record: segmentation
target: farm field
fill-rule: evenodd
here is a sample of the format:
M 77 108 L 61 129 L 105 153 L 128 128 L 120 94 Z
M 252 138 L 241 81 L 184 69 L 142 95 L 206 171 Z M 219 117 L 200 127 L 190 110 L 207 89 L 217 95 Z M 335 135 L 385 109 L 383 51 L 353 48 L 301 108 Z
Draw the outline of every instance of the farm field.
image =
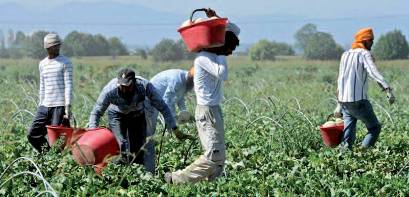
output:
M 91 167 L 82 167 L 76 164 L 68 151 L 59 151 L 55 148 L 45 155 L 40 157 L 29 144 L 25 136 L 36 110 L 38 99 L 38 60 L 29 59 L 9 60 L 0 58 L 0 196 L 34 196 L 54 192 L 61 196 L 195 196 L 280 196 L 285 195 L 318 196 L 409 196 L 409 76 L 409 61 L 381 61 L 377 63 L 381 72 L 394 89 L 397 103 L 389 106 L 385 95 L 377 86 L 375 82 L 371 80 L 368 94 L 378 118 L 383 124 L 381 135 L 375 148 L 367 151 L 358 150 L 358 146 L 366 131 L 362 123 L 358 124 L 357 139 L 354 153 L 340 155 L 338 148 L 326 148 L 322 142 L 318 127 L 334 109 L 336 102 L 336 80 L 339 61 L 309 61 L 299 58 L 281 58 L 273 62 L 253 62 L 244 57 L 230 57 L 229 62 L 229 78 L 225 85 L 224 91 L 225 99 L 222 106 L 225 123 L 227 153 L 226 174 L 213 182 L 202 182 L 194 184 L 176 185 L 167 185 L 163 178 L 165 172 L 182 168 L 191 163 L 201 152 L 200 144 L 196 141 L 180 142 L 170 135 L 165 135 L 161 157 L 157 175 L 153 177 L 146 174 L 141 166 L 136 165 L 127 167 L 110 164 L 100 176 L 95 175 Z M 89 58 L 72 59 L 75 71 L 73 112 L 79 127 L 85 127 L 94 102 L 103 86 L 116 75 L 116 71 L 123 66 L 132 68 L 140 75 L 148 79 L 160 71 L 171 68 L 189 68 L 193 61 L 186 61 L 167 63 L 158 63 L 133 57 L 87 57 Z M 198 136 L 193 123 L 181 126 L 183 131 Z M 187 103 L 189 111 L 194 112 L 195 98 L 191 93 Z M 106 115 L 100 125 L 106 125 Z M 23 157 L 29 158 L 33 163 L 25 159 L 14 160 Z M 161 126 L 156 133 L 160 136 Z

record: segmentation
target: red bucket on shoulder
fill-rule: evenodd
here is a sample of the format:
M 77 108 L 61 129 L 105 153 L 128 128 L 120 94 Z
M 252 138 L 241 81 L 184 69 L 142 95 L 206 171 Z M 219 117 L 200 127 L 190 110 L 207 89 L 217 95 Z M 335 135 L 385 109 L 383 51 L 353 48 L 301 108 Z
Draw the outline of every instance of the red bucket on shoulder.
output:
M 96 128 L 94 129 L 87 129 L 77 141 L 72 146 L 72 152 L 74 159 L 78 164 L 83 165 L 92 165 L 96 167 L 95 172 L 100 173 L 107 163 L 108 158 L 119 154 L 120 151 L 118 143 L 115 137 L 109 129 L 105 128 Z
M 188 51 L 192 52 L 196 52 L 204 48 L 208 48 L 220 46 L 224 45 L 225 39 L 225 35 L 227 22 L 228 18 L 221 18 L 209 19 L 201 22 L 193 23 L 192 17 L 195 12 L 199 11 L 203 11 L 206 9 L 197 9 L 192 12 L 190 19 L 191 23 L 192 24 L 185 27 L 180 28 L 177 30 L 181 35 L 183 40 L 187 47 Z

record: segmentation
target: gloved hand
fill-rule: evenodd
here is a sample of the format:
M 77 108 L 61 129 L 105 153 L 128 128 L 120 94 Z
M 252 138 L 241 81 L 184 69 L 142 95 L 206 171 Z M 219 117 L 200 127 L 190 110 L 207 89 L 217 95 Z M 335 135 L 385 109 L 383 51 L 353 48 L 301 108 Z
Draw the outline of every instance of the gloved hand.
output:
M 66 105 L 65 108 L 65 114 L 63 118 L 70 119 L 72 115 L 71 109 L 71 105 Z
M 188 122 L 193 119 L 193 116 L 187 111 L 181 111 L 177 117 L 177 120 L 178 124 L 183 124 Z
M 389 88 L 387 90 L 386 88 L 387 97 L 390 104 L 393 104 L 396 100 L 396 99 L 393 93 L 392 94 L 392 90 L 393 89 Z
M 340 103 L 337 103 L 337 105 L 333 113 L 334 115 L 334 117 L 339 118 L 343 117 L 342 116 L 341 106 Z
M 178 140 L 182 140 L 182 141 L 186 139 L 190 139 L 192 140 L 195 138 L 191 135 L 182 133 L 177 127 L 175 128 L 173 128 L 172 131 L 175 135 Z

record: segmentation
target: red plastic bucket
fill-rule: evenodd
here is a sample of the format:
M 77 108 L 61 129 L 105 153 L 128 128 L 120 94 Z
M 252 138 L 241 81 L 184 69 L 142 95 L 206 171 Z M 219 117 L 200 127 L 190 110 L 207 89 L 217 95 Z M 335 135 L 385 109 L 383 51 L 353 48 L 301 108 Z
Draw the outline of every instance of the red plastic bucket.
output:
M 96 165 L 94 164 L 100 165 L 105 162 L 107 158 L 111 156 L 118 155 L 120 149 L 115 137 L 109 129 L 105 128 L 98 128 L 94 129 L 85 129 L 87 130 L 72 146 L 72 153 L 75 161 L 81 165 Z
M 196 52 L 204 48 L 208 48 L 220 46 L 224 45 L 225 39 L 225 35 L 227 22 L 228 18 L 217 18 L 215 19 L 209 19 L 205 21 L 196 23 L 192 23 L 191 25 L 184 27 L 180 28 L 177 30 L 181 35 L 184 42 L 187 47 L 188 51 L 192 52 Z M 196 11 L 203 11 L 203 9 L 198 9 L 193 11 L 190 19 L 191 23 L 193 15 Z
M 338 124 L 338 125 L 327 127 L 320 126 L 320 130 L 321 136 L 325 145 L 330 147 L 334 147 L 338 146 L 341 142 L 342 141 L 344 125 L 342 124 Z
M 55 144 L 56 142 L 60 137 L 61 136 L 65 136 L 64 142 L 61 148 L 63 148 L 68 144 L 69 147 L 70 145 L 70 143 L 73 132 L 73 128 L 69 127 L 59 126 L 48 125 L 46 126 L 47 130 L 49 145 L 51 146 Z

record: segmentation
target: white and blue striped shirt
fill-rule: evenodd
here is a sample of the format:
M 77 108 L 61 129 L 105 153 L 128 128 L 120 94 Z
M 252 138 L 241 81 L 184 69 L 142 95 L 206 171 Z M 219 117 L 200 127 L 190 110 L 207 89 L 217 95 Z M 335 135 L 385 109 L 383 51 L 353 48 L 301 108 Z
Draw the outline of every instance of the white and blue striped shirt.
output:
M 53 59 L 45 58 L 39 63 L 40 81 L 40 92 L 39 90 L 40 98 L 40 106 L 51 107 L 63 106 L 70 105 L 72 100 L 73 90 L 73 67 L 70 61 L 65 57 L 61 55 Z
M 353 102 L 361 100 L 367 100 L 368 80 L 367 81 L 368 75 L 372 78 L 385 89 L 390 87 L 378 70 L 375 64 L 372 56 L 370 52 L 365 49 L 360 48 L 356 49 L 351 49 L 343 53 L 340 64 L 338 78 L 338 102 Z

